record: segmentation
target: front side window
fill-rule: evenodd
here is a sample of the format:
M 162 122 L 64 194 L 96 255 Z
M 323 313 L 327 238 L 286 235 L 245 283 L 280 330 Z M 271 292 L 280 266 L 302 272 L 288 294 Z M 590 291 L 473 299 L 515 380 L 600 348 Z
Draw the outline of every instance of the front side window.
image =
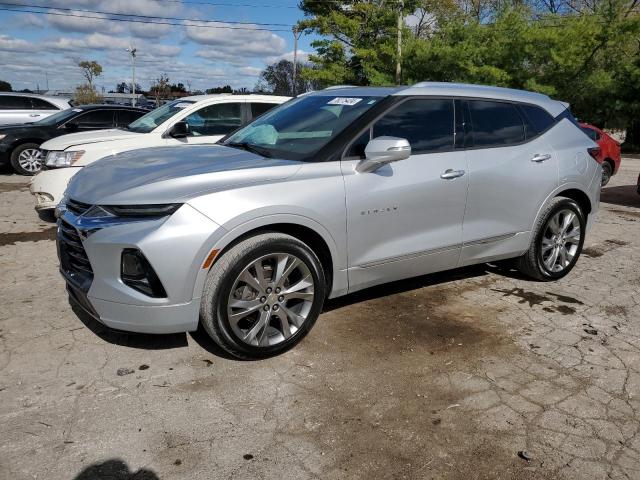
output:
M 195 102 L 187 100 L 177 100 L 166 104 L 148 113 L 126 126 L 127 131 L 128 130 L 140 133 L 149 133 L 172 117 L 180 112 L 185 108 L 190 106 Z
M 82 128 L 105 128 L 113 126 L 114 116 L 114 110 L 92 110 L 84 113 L 72 121 Z
M 242 123 L 241 116 L 241 103 L 236 102 L 234 103 L 222 103 L 206 106 L 187 116 L 184 120 L 189 126 L 189 130 L 192 136 L 213 135 L 225 135 L 235 130 L 240 127 Z
M 308 160 L 366 112 L 380 101 L 383 97 L 365 96 L 312 95 L 297 98 L 269 111 L 225 140 L 224 145 L 258 151 L 264 156 L 295 160 Z
M 413 154 L 427 153 L 452 149 L 454 145 L 454 104 L 452 99 L 413 99 L 404 102 L 385 115 L 373 125 L 372 138 L 383 136 L 391 136 L 408 139 Z
M 32 109 L 29 97 L 6 95 L 0 95 L 0 110 L 30 110 Z
M 473 126 L 473 132 L 474 146 L 479 147 L 485 147 L 500 146 L 519 143 L 525 141 L 524 130 L 524 124 L 514 104 L 502 102 L 479 100 L 472 100 L 468 102 Z

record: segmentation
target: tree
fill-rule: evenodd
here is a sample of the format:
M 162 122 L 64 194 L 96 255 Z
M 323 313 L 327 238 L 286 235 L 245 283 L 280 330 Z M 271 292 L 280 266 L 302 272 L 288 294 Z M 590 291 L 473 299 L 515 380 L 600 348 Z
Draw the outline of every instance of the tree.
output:
M 230 93 L 234 92 L 233 91 L 232 87 L 229 85 L 225 85 L 227 86 L 208 88 L 210 89 L 206 89 L 206 93 L 209 94 Z
M 159 105 L 161 99 L 166 98 L 170 93 L 169 83 L 169 79 L 166 74 L 162 74 L 155 81 L 151 86 L 150 90 L 150 94 L 155 97 L 156 101 L 156 105 Z
M 103 97 L 97 93 L 95 89 L 91 87 L 87 83 L 76 88 L 74 99 L 74 105 L 97 104 L 102 103 Z
M 12 87 L 10 83 L 5 81 L 0 80 L 0 91 L 10 92 L 12 91 Z
M 87 81 L 89 87 L 93 89 L 93 82 L 95 78 L 101 75 L 103 70 L 101 65 L 95 61 L 83 60 L 85 61 L 80 61 L 78 65 L 81 69 L 83 75 Z
M 261 74 L 255 90 L 269 92 L 279 95 L 293 95 L 293 62 L 284 59 L 266 67 Z M 295 93 L 298 94 L 306 92 L 312 89 L 317 82 L 311 81 L 299 74 L 296 79 L 296 86 Z M 299 64 L 299 73 L 302 67 L 306 67 Z M 306 68 L 312 68 L 307 65 Z
M 132 93 L 131 83 L 124 82 L 120 82 L 119 84 L 118 82 L 116 89 L 116 93 Z M 141 86 L 136 81 L 135 88 L 135 92 L 138 93 L 142 93 L 143 91 Z

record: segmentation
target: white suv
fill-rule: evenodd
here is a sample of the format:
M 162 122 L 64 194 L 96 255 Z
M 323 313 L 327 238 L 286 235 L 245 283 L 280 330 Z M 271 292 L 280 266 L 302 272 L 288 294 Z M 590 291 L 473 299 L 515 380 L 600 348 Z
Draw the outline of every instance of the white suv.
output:
M 30 188 L 31 192 L 36 198 L 36 210 L 42 213 L 53 210 L 61 200 L 69 181 L 81 168 L 103 157 L 137 149 L 159 146 L 172 146 L 214 143 L 238 128 L 277 105 L 284 103 L 290 97 L 263 95 L 242 95 L 221 94 L 215 95 L 191 96 L 176 100 L 146 114 L 124 128 L 69 134 L 52 139 L 41 145 L 42 156 L 45 160 L 45 170 L 33 178 Z
M 0 125 L 20 124 L 38 121 L 62 110 L 71 108 L 70 99 L 61 97 L 45 96 L 40 95 L 9 92 L 4 92 L 0 94 Z

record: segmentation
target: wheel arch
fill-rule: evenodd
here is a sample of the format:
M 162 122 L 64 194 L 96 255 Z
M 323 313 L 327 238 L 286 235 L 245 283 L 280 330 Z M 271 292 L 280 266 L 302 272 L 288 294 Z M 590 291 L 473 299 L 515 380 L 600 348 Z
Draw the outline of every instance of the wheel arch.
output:
M 569 189 L 560 191 L 553 197 L 562 197 L 569 198 L 575 201 L 580 207 L 585 217 L 585 221 L 587 216 L 591 213 L 592 209 L 591 201 L 588 196 L 585 192 L 579 189 L 575 188 L 571 188 Z
M 21 138 L 19 139 L 14 141 L 11 145 L 11 155 L 15 149 L 25 144 L 31 143 L 36 144 L 39 146 L 43 143 L 43 139 L 33 138 Z

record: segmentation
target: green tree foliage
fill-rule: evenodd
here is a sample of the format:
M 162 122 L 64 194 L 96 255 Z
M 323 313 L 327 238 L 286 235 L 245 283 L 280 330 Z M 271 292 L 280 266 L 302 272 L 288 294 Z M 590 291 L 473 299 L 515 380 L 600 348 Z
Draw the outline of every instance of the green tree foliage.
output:
M 91 61 L 86 60 L 78 62 L 78 66 L 82 69 L 82 75 L 83 75 L 87 81 L 89 87 L 93 88 L 93 82 L 95 78 L 101 75 L 103 70 L 101 65 L 95 61 Z
M 293 62 L 283 59 L 271 65 L 261 72 L 259 81 L 254 90 L 273 93 L 277 95 L 292 95 L 293 89 Z M 301 70 L 307 66 L 298 62 L 298 74 L 296 80 L 296 86 L 295 93 L 298 94 L 317 88 L 318 81 L 307 79 L 301 75 Z
M 477 83 L 538 91 L 572 104 L 573 111 L 582 119 L 607 127 L 630 127 L 631 140 L 636 134 L 640 143 L 640 72 L 640 2 L 636 0 L 422 0 L 402 2 L 406 25 L 403 29 L 403 84 L 427 80 Z M 315 2 L 311 0 L 300 3 L 307 17 L 299 24 L 305 31 L 320 34 L 323 38 L 313 43 L 317 54 L 311 57 L 314 69 L 305 69 L 304 75 L 325 84 L 387 85 L 393 83 L 395 68 L 396 21 L 400 5 L 399 1 L 361 0 L 338 2 Z
M 10 83 L 5 81 L 0 80 L 0 91 L 10 92 L 12 91 L 12 87 Z
M 97 93 L 95 89 L 87 84 L 76 87 L 74 98 L 74 104 L 76 105 L 95 104 L 99 104 L 103 102 L 103 97 Z
M 233 91 L 232 87 L 230 85 L 226 85 L 226 86 L 210 88 L 206 90 L 206 93 L 209 94 L 230 93 L 234 92 Z

